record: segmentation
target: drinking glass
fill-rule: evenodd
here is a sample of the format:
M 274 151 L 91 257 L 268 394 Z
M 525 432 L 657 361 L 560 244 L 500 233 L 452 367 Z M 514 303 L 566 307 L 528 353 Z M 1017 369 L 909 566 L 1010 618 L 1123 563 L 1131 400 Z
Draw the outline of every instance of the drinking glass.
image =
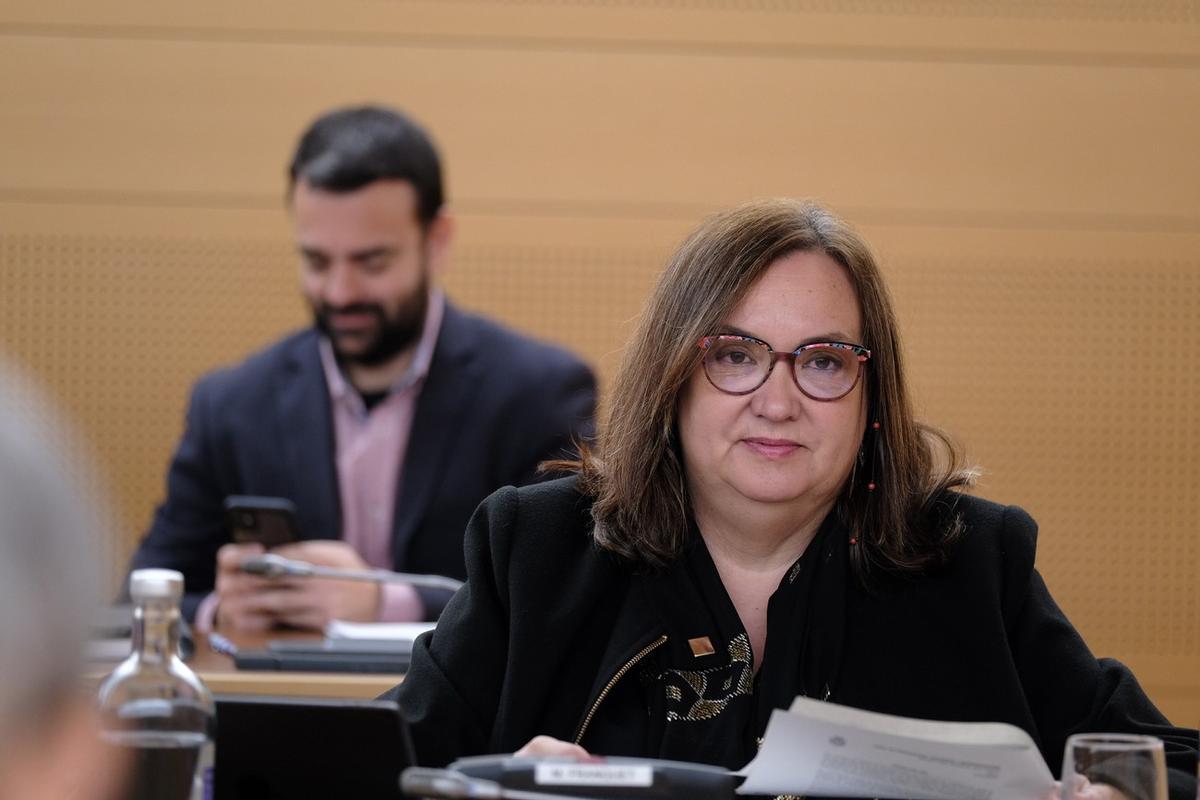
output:
M 1163 742 L 1154 736 L 1091 733 L 1071 735 L 1066 744 L 1062 773 L 1062 800 L 1085 800 L 1089 798 L 1112 797 L 1111 790 L 1115 790 L 1129 800 L 1167 800 L 1167 778 Z

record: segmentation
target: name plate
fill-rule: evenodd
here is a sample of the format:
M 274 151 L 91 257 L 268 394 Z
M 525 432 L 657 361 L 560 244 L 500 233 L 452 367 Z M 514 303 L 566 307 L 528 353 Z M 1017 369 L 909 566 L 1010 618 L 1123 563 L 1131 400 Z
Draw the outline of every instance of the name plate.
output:
M 648 765 L 627 765 L 554 763 L 540 763 L 535 766 L 534 780 L 537 785 L 548 786 L 598 786 L 621 787 L 649 787 L 653 785 L 653 768 Z

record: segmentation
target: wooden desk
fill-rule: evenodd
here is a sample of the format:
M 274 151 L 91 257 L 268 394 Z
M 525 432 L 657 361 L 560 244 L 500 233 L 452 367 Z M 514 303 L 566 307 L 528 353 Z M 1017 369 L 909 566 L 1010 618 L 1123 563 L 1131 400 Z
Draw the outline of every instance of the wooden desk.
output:
M 403 680 L 403 674 L 320 673 L 314 672 L 252 671 L 237 670 L 232 657 L 213 651 L 205 634 L 194 633 L 196 645 L 195 653 L 189 663 L 214 694 L 250 694 L 312 697 L 372 699 Z M 308 633 L 292 633 L 275 631 L 265 634 L 239 634 L 226 637 L 240 648 L 255 649 L 264 647 L 269 639 L 321 639 Z
M 205 634 L 193 632 L 196 646 L 195 653 L 187 663 L 214 694 L 274 695 L 303 697 L 371 699 L 403 681 L 403 674 L 320 673 L 314 672 L 252 671 L 237 670 L 232 657 L 213 651 Z M 268 639 L 319 639 L 320 637 L 305 633 L 292 633 L 275 631 L 267 634 L 240 634 L 227 637 L 240 648 L 255 649 L 264 647 Z M 111 667 L 89 674 L 89 682 L 96 685 L 110 671 Z

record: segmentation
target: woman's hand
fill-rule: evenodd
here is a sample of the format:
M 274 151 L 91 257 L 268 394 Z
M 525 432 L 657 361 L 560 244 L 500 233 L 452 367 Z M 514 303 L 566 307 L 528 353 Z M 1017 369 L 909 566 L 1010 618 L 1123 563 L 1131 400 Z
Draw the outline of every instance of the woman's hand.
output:
M 590 754 L 579 745 L 553 738 L 549 736 L 540 735 L 535 737 L 513 755 L 520 756 L 532 756 L 536 757 L 551 756 L 562 756 L 583 759 L 588 758 Z
M 1071 791 L 1069 795 L 1063 795 L 1062 782 L 1056 782 L 1053 791 L 1045 796 L 1042 800 L 1059 800 L 1063 798 L 1070 800 L 1129 800 L 1123 792 L 1108 784 L 1091 782 L 1082 776 L 1075 776 L 1071 781 Z

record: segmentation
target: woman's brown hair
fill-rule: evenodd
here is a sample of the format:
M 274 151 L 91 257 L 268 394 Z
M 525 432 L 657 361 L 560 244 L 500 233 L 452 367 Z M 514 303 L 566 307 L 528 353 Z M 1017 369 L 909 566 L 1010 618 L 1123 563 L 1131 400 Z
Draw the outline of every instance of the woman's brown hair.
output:
M 582 490 L 593 497 L 594 536 L 600 546 L 652 567 L 671 561 L 689 538 L 691 510 L 677 432 L 676 408 L 680 391 L 700 362 L 699 338 L 717 332 L 756 281 L 778 259 L 801 250 L 824 253 L 845 268 L 861 307 L 865 347 L 873 352 L 865 370 L 869 414 L 858 461 L 834 508 L 858 544 L 852 550 L 854 567 L 863 578 L 873 565 L 891 571 L 913 571 L 940 560 L 957 531 L 954 522 L 931 526 L 928 510 L 946 490 L 969 483 L 957 450 L 945 434 L 915 421 L 905 378 L 895 312 L 881 273 L 865 241 L 841 219 L 813 203 L 782 199 L 752 202 L 709 218 L 681 246 L 669 262 L 641 316 L 615 378 L 597 441 L 586 449 L 578 466 Z

